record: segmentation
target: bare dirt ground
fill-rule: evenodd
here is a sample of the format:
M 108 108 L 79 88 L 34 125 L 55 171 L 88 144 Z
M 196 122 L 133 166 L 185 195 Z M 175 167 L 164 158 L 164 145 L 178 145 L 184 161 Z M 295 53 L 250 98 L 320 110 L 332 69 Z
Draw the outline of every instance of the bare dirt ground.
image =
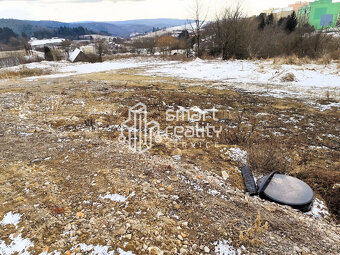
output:
M 117 254 L 233 254 L 239 252 L 245 254 L 339 254 L 339 222 L 340 144 L 339 109 L 335 108 L 321 111 L 305 102 L 290 98 L 275 98 L 235 90 L 206 88 L 205 83 L 199 84 L 172 78 L 159 78 L 136 75 L 134 69 L 121 71 L 81 75 L 57 79 L 41 79 L 34 82 L 16 78 L 0 81 L 0 220 L 10 211 L 22 215 L 17 227 L 9 224 L 0 226 L 0 245 L 10 245 L 15 236 L 30 240 L 31 246 L 27 249 L 32 255 L 56 251 L 62 254 L 107 254 L 115 250 Z M 157 144 L 148 152 L 143 154 L 134 153 L 125 145 L 118 142 L 119 131 L 118 126 L 128 118 L 128 108 L 141 101 L 148 106 L 150 120 L 158 121 L 165 129 L 165 111 L 170 107 L 198 107 L 202 109 L 217 108 L 219 122 L 230 131 L 218 138 L 211 138 L 211 142 L 217 144 L 208 148 L 199 146 L 200 142 L 206 142 L 207 138 L 186 141 L 192 145 L 175 149 L 165 141 Z M 243 162 L 226 153 L 231 148 L 248 151 L 254 162 L 264 153 L 272 151 L 279 168 L 305 181 L 314 189 L 316 197 L 325 202 L 331 214 L 319 219 L 292 209 L 249 196 L 245 193 L 241 175 L 239 170 Z M 97 245 L 106 252 L 100 253 L 90 250 Z M 114 193 L 124 196 L 113 199 L 109 199 Z M 184 120 L 176 125 L 191 125 Z M 329 98 L 317 103 L 329 103 Z

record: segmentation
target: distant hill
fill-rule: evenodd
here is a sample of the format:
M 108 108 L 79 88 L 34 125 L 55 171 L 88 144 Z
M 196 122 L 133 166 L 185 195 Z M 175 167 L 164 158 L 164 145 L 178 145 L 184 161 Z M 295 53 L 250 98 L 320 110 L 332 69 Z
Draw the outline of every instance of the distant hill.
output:
M 43 27 L 30 22 L 25 20 L 5 19 L 0 19 L 0 27 L 7 27 L 13 30 L 16 34 L 21 35 L 22 33 L 23 32 L 30 36 L 32 36 L 34 32 L 44 29 L 47 29 Z
M 117 21 L 113 21 L 108 23 L 119 25 L 132 25 L 130 24 L 137 25 L 143 25 L 151 27 L 158 27 L 162 28 L 167 27 L 171 27 L 183 25 L 187 23 L 187 20 L 181 19 L 168 19 L 162 18 L 164 19 L 141 19 L 135 20 Z
M 45 30 L 52 30 L 59 27 L 63 26 L 70 27 L 76 27 L 81 26 L 87 29 L 97 32 L 104 32 L 114 36 L 127 37 L 133 33 L 146 33 L 151 31 L 155 28 L 165 28 L 183 25 L 187 23 L 187 20 L 175 19 L 147 19 L 135 20 L 119 21 L 99 22 L 89 21 L 68 23 L 55 21 L 33 21 L 27 20 L 5 19 L 0 19 L 0 27 L 7 27 L 11 28 L 14 32 L 20 35 L 23 32 L 29 36 L 32 36 L 36 31 Z

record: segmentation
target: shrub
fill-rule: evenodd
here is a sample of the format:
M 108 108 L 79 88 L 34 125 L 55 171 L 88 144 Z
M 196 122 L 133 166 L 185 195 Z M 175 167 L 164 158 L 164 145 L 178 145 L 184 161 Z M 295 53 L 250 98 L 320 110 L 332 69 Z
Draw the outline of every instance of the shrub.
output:
M 100 56 L 96 54 L 91 53 L 87 53 L 89 54 L 86 54 L 86 60 L 91 63 L 102 62 Z
M 240 231 L 239 236 L 239 241 L 240 245 L 244 244 L 249 246 L 258 246 L 262 244 L 262 242 L 258 237 L 260 234 L 267 230 L 269 225 L 267 221 L 263 224 L 262 223 L 262 217 L 259 211 L 258 212 L 258 213 L 254 223 L 254 226 L 244 231 Z
M 248 125 L 244 124 L 245 120 L 244 115 L 244 111 L 237 116 L 236 117 L 236 128 L 231 129 L 225 126 L 222 128 L 228 132 L 222 132 L 219 138 L 219 140 L 220 144 L 237 145 L 245 146 L 249 145 L 252 141 L 253 140 L 257 125 L 257 123 L 256 119 L 251 120 L 251 125 Z
M 295 28 L 296 22 L 296 16 L 292 15 L 284 21 L 276 22 L 272 20 L 265 22 L 266 20 L 264 16 L 245 18 L 239 7 L 235 10 L 227 9 L 224 14 L 206 27 L 206 33 L 205 37 L 209 38 L 205 43 L 209 53 L 215 56 L 222 55 L 222 59 L 231 59 L 233 56 L 239 59 L 260 58 L 271 58 L 280 56 L 283 57 L 295 54 L 297 58 L 301 58 L 308 57 L 314 59 L 323 58 L 326 54 L 331 54 L 331 59 L 340 59 L 339 51 L 340 39 L 331 35 L 321 31 L 315 32 L 313 28 L 309 27 L 303 27 Z M 294 65 L 298 60 L 291 59 Z
M 278 171 L 282 173 L 288 172 L 290 167 L 290 158 L 287 152 L 280 148 L 278 142 L 273 141 L 268 143 L 260 144 L 255 144 L 251 146 L 248 150 L 248 162 L 250 166 L 255 172 L 257 175 L 262 174 L 266 174 L 270 173 L 274 171 Z

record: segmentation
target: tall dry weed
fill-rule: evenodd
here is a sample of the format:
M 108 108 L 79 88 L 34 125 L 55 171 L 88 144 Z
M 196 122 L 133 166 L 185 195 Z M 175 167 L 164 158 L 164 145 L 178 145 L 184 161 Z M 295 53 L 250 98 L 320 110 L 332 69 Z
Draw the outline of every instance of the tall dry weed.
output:
M 38 76 L 50 74 L 52 73 L 52 70 L 48 69 L 38 68 L 28 68 L 24 66 L 22 67 L 21 67 L 17 70 L 8 70 L 0 71 L 0 79 L 6 79 L 13 78 L 17 77 L 17 78 L 34 76 Z

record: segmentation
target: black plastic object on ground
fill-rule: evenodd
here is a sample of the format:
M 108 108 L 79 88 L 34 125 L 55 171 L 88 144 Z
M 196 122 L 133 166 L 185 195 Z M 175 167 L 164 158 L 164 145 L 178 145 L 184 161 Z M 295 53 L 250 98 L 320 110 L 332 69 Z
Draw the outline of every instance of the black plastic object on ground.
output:
M 265 190 L 275 174 L 279 173 L 275 171 L 268 175 L 262 177 L 258 182 L 258 194 L 262 194 L 264 190 Z
M 259 193 L 260 197 L 280 204 L 287 205 L 300 210 L 304 212 L 309 211 L 313 203 L 314 199 L 314 195 L 313 191 L 307 184 L 300 180 L 296 178 L 290 176 L 277 173 L 275 172 L 271 174 L 263 177 L 258 180 Z
M 241 168 L 243 169 L 241 170 L 245 185 L 247 190 L 251 196 L 255 195 L 259 192 L 257 192 L 257 188 L 252 172 L 252 170 L 248 167 L 245 166 Z

